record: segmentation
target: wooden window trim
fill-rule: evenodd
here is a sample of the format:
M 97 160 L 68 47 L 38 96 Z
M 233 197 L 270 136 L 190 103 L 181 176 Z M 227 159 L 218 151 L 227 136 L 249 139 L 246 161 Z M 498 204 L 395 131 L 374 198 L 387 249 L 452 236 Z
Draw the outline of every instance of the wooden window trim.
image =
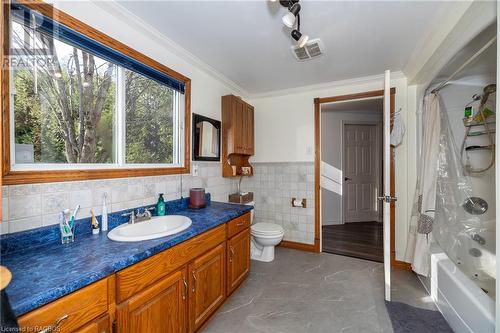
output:
M 0 8 L 0 12 L 3 18 L 0 29 L 0 41 L 2 45 L 2 66 L 0 73 L 1 96 L 0 101 L 1 114 L 0 119 L 2 123 L 1 130 L 2 161 L 1 166 L 3 185 L 56 182 L 99 179 L 165 175 L 190 173 L 190 154 L 191 90 L 191 80 L 187 77 L 150 58 L 69 15 L 40 0 L 18 0 L 18 2 L 76 31 L 137 60 L 180 81 L 184 82 L 185 86 L 184 135 L 184 167 L 128 168 L 109 168 L 85 170 L 51 170 L 29 171 L 11 171 L 10 150 L 10 114 L 9 81 L 9 67 L 3 65 L 8 61 L 9 49 L 9 10 L 10 2 L 6 1 Z

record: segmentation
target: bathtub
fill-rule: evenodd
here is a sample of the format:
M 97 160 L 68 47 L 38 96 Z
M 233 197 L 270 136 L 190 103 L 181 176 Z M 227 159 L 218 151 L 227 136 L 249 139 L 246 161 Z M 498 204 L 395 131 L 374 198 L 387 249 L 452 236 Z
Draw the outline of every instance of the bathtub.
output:
M 460 333 L 465 332 L 469 332 L 486 333 L 495 331 L 495 303 L 492 297 L 488 296 L 482 289 L 460 270 L 448 256 L 443 251 L 437 244 L 431 247 L 431 273 L 429 278 L 421 276 L 419 277 L 439 309 L 453 330 Z

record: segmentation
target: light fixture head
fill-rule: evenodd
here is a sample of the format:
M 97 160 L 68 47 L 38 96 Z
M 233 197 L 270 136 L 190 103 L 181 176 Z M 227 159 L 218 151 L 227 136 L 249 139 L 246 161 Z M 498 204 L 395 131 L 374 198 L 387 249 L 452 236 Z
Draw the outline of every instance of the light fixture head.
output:
M 296 17 L 299 13 L 301 8 L 300 4 L 296 3 L 291 6 L 289 10 L 282 18 L 283 24 L 288 27 L 291 28 L 293 27 L 295 23 Z
M 310 36 L 302 34 L 299 30 L 295 29 L 291 32 L 291 34 L 292 38 L 297 41 L 297 42 L 298 47 L 304 47 L 308 41 Z

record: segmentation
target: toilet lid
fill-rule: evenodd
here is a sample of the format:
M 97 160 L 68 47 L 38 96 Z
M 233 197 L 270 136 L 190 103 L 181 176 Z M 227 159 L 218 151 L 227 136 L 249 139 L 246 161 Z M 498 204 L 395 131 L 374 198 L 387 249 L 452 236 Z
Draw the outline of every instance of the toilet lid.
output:
M 252 224 L 251 229 L 252 233 L 257 234 L 263 234 L 267 235 L 274 234 L 279 234 L 283 233 L 283 228 L 277 224 L 271 223 L 257 223 L 253 225 Z

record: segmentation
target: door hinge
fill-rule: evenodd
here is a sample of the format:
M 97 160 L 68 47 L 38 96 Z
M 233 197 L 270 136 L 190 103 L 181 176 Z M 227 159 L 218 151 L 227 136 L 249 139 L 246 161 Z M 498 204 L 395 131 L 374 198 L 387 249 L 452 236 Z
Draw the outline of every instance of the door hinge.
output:
M 387 196 L 382 196 L 378 197 L 378 200 L 383 201 L 387 203 L 389 203 L 396 202 L 398 198 L 397 197 Z
M 117 322 L 115 319 L 112 323 L 112 333 L 117 333 Z

